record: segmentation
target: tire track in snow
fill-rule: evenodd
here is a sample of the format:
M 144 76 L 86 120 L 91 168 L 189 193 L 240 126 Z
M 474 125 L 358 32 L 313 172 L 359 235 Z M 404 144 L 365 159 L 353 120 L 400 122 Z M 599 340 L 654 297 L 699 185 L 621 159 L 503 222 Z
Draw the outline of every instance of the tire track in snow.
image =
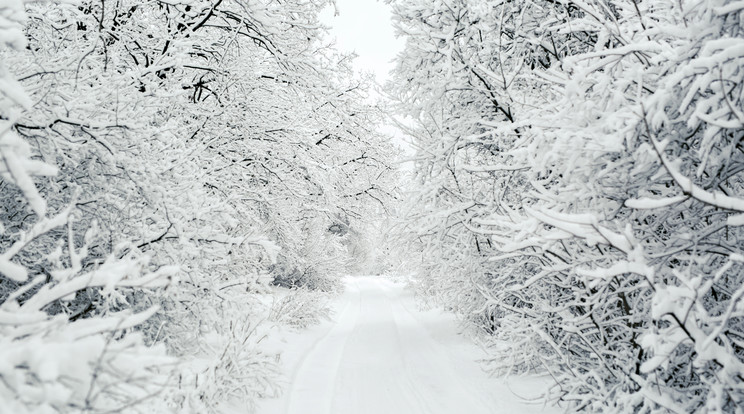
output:
M 347 303 L 340 310 L 336 324 L 322 337 L 314 344 L 308 353 L 302 360 L 292 380 L 287 406 L 286 414 L 325 414 L 330 412 L 341 356 L 359 315 L 361 299 L 359 289 L 354 281 L 347 283 L 344 297 Z
M 343 355 L 332 413 L 345 413 L 364 414 L 395 413 L 426 414 L 431 412 L 426 396 L 421 394 L 416 382 L 405 368 L 407 362 L 401 352 L 402 344 L 393 314 L 393 307 L 389 298 L 380 287 L 378 278 L 357 278 L 357 284 L 360 289 L 360 316 Z
M 347 289 L 338 302 L 339 311 L 334 325 L 309 347 L 309 351 L 297 366 L 286 399 L 286 414 L 454 414 L 539 413 L 545 411 L 539 406 L 526 404 L 518 399 L 507 385 L 487 377 L 474 360 L 481 356 L 474 347 L 465 346 L 468 341 L 457 336 L 454 324 L 444 315 L 431 314 L 427 316 L 407 306 L 408 297 L 403 286 L 381 277 L 350 277 L 345 280 Z M 538 383 L 518 378 L 509 381 L 536 390 L 547 388 Z
M 406 356 L 409 367 L 409 375 L 413 377 L 418 386 L 425 389 L 428 401 L 437 401 L 436 407 L 430 409 L 427 413 L 454 413 L 459 412 L 473 414 L 487 414 L 497 412 L 490 400 L 483 397 L 469 386 L 470 379 L 462 374 L 462 368 L 455 365 L 456 361 L 451 358 L 448 349 L 431 335 L 413 314 L 403 303 L 400 297 L 402 289 L 387 282 L 382 286 L 393 305 L 393 313 L 401 338 L 401 353 Z

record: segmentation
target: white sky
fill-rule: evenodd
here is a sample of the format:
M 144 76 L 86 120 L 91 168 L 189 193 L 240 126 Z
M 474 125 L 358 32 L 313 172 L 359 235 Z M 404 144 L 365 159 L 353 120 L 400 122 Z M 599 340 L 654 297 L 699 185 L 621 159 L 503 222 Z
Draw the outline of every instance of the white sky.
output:
M 333 7 L 326 8 L 321 15 L 321 21 L 331 27 L 331 37 L 335 39 L 339 49 L 348 52 L 356 52 L 355 69 L 363 71 L 372 71 L 376 76 L 377 80 L 381 85 L 388 77 L 388 73 L 394 66 L 391 62 L 403 48 L 404 40 L 395 38 L 392 24 L 390 6 L 379 0 L 336 0 L 339 15 L 335 17 Z

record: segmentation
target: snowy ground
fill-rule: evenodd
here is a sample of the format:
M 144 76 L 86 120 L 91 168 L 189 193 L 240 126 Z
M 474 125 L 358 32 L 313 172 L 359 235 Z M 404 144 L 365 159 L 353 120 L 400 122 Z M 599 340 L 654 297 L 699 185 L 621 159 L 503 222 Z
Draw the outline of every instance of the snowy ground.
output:
M 403 284 L 380 277 L 350 277 L 345 280 L 347 289 L 334 305 L 334 320 L 300 333 L 285 335 L 280 342 L 268 345 L 282 351 L 283 368 L 290 378 L 282 398 L 263 401 L 258 414 L 313 414 L 318 413 L 369 414 L 537 413 L 562 411 L 555 408 L 546 408 L 534 400 L 551 385 L 546 378 L 511 378 L 507 381 L 490 378 L 481 369 L 476 360 L 485 356 L 482 351 L 457 334 L 457 324 L 451 316 L 437 311 L 420 312 Z

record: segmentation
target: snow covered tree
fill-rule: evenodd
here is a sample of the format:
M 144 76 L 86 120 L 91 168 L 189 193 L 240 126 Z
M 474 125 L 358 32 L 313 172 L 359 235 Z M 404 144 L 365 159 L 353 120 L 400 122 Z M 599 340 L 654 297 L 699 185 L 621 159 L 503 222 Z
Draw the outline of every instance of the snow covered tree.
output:
M 74 218 L 65 230 L 61 217 L 25 256 L 16 254 L 4 269 L 11 273 L 20 261 L 33 274 L 45 274 L 51 282 L 57 267 L 76 269 L 84 275 L 117 259 L 135 261 L 143 273 L 177 264 L 181 272 L 166 289 L 129 289 L 113 295 L 98 285 L 86 286 L 83 293 L 44 310 L 76 321 L 93 320 L 113 312 L 161 308 L 125 328 L 136 328 L 147 343 L 165 343 L 171 355 L 181 357 L 174 377 L 143 384 L 167 390 L 167 405 L 208 413 L 232 398 L 249 404 L 256 397 L 275 392 L 272 379 L 276 375 L 271 358 L 257 350 L 260 300 L 252 295 L 267 291 L 266 278 L 290 285 L 332 290 L 335 276 L 349 266 L 348 241 L 391 196 L 390 149 L 376 128 L 382 112 L 364 101 L 368 84 L 354 77 L 345 58 L 320 42 L 323 32 L 316 15 L 328 2 L 217 1 L 184 1 L 161 3 L 124 0 L 113 3 L 86 1 L 78 3 L 27 3 L 25 37 L 21 31 L 22 4 L 0 8 L 12 31 L 2 40 L 14 48 L 0 51 L 0 59 L 9 69 L 2 69 L 2 110 L 4 153 L 14 154 L 3 177 L 3 228 L 11 234 L 7 246 L 33 224 L 36 216 L 23 213 L 27 202 L 39 217 L 74 206 Z M 12 299 L 13 285 L 4 296 Z M 46 177 L 31 182 L 31 175 Z M 14 91 L 26 88 L 28 96 Z
M 504 283 L 525 280 L 542 264 L 540 254 L 527 255 L 500 254 L 497 245 L 510 238 L 521 228 L 501 219 L 520 214 L 526 194 L 532 191 L 534 148 L 541 141 L 534 129 L 541 109 L 550 105 L 562 95 L 550 76 L 566 55 L 586 49 L 593 39 L 583 31 L 565 31 L 560 28 L 577 13 L 574 7 L 552 2 L 394 2 L 400 31 L 409 41 L 399 63 L 397 80 L 390 86 L 401 102 L 401 108 L 418 121 L 418 128 L 411 131 L 421 149 L 418 159 L 416 193 L 408 218 L 412 236 L 424 245 L 424 288 L 443 296 L 445 302 L 487 330 L 493 330 L 505 310 L 498 301 L 490 301 L 484 292 L 494 290 Z M 511 302 L 524 303 L 523 299 L 512 298 Z
M 0 372 L 0 406 L 15 413 L 48 412 L 100 412 L 130 408 L 138 413 L 140 403 L 157 395 L 166 383 L 171 362 L 161 347 L 146 347 L 141 335 L 130 331 L 157 312 L 157 307 L 137 312 L 118 309 L 126 293 L 165 287 L 177 269 L 172 267 L 151 268 L 149 258 L 131 245 L 120 245 L 105 260 L 89 262 L 87 257 L 96 240 L 95 227 L 88 230 L 81 241 L 73 227 L 74 217 L 79 214 L 72 200 L 68 206 L 50 205 L 37 184 L 40 177 L 56 176 L 57 168 L 38 159 L 30 144 L 13 130 L 24 109 L 29 109 L 33 101 L 4 65 L 0 62 L 0 156 L 2 221 L 0 225 L 0 334 L 2 366 Z M 3 1 L 0 6 L 0 46 L 12 50 L 21 50 L 27 42 L 22 32 L 25 15 L 21 2 Z M 80 318 L 88 311 L 78 306 L 94 295 L 101 310 L 94 317 Z
M 731 45 L 741 42 L 741 7 L 729 2 L 693 2 L 621 2 L 603 19 L 598 3 L 584 17 L 602 27 L 598 35 L 618 40 L 598 50 L 576 56 L 568 64 L 567 111 L 557 115 L 580 128 L 571 132 L 546 130 L 546 136 L 556 136 L 553 146 L 584 149 L 556 157 L 551 167 L 564 173 L 557 165 L 571 165 L 572 182 L 548 189 L 564 201 L 531 213 L 532 217 L 574 236 L 571 244 L 582 250 L 564 251 L 572 264 L 570 272 L 584 292 L 574 291 L 572 319 L 563 329 L 582 333 L 589 352 L 592 347 L 605 374 L 604 384 L 584 376 L 580 393 L 618 396 L 617 411 L 734 412 L 742 405 L 740 321 L 736 314 L 742 282 L 737 269 L 741 252 L 736 219 L 742 190 L 739 172 L 740 152 L 735 149 L 742 132 L 739 89 L 744 53 Z M 598 407 L 599 401 L 580 403 Z
M 413 107 L 420 126 L 413 132 L 422 148 L 418 170 L 422 189 L 410 213 L 412 234 L 427 246 L 423 251 L 422 286 L 482 329 L 493 340 L 494 363 L 503 370 L 542 368 L 555 375 L 558 395 L 571 409 L 608 412 L 738 412 L 742 400 L 740 292 L 740 199 L 742 195 L 740 171 L 742 40 L 742 5 L 728 1 L 472 2 L 398 4 L 396 11 L 409 44 L 397 72 L 401 101 Z M 494 65 L 477 64 L 458 64 L 458 56 L 483 56 Z M 469 93 L 482 76 L 480 94 Z

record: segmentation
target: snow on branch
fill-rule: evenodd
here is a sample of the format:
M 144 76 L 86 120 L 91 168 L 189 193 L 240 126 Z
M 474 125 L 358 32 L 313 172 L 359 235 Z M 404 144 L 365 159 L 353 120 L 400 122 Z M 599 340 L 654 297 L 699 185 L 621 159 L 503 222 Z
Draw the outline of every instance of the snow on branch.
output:
M 633 252 L 633 247 L 626 235 L 620 234 L 612 231 L 598 224 L 598 219 L 594 216 L 590 214 L 569 214 L 557 212 L 549 210 L 538 210 L 528 207 L 523 208 L 530 215 L 545 223 L 581 238 L 585 239 L 589 245 L 594 245 L 598 243 L 606 243 L 618 249 L 627 254 Z
M 683 202 L 689 198 L 689 196 L 681 195 L 679 196 L 669 197 L 660 199 L 654 198 L 644 197 L 626 200 L 624 203 L 626 207 L 642 210 L 643 209 L 657 209 L 666 207 Z
M 744 213 L 744 199 L 736 197 L 729 196 L 720 192 L 709 192 L 697 185 L 691 180 L 685 176 L 668 160 L 664 154 L 664 149 L 669 141 L 659 142 L 651 136 L 650 130 L 648 130 L 649 134 L 649 138 L 658 156 L 666 170 L 681 189 L 685 195 L 707 204 L 720 208 Z
M 17 254 L 34 239 L 45 234 L 51 230 L 66 224 L 72 208 L 72 205 L 55 216 L 50 218 L 45 218 L 37 222 L 29 231 L 23 232 L 13 244 L 4 252 L 0 256 L 0 273 L 15 281 L 20 282 L 26 281 L 28 277 L 25 268 L 10 261 Z

